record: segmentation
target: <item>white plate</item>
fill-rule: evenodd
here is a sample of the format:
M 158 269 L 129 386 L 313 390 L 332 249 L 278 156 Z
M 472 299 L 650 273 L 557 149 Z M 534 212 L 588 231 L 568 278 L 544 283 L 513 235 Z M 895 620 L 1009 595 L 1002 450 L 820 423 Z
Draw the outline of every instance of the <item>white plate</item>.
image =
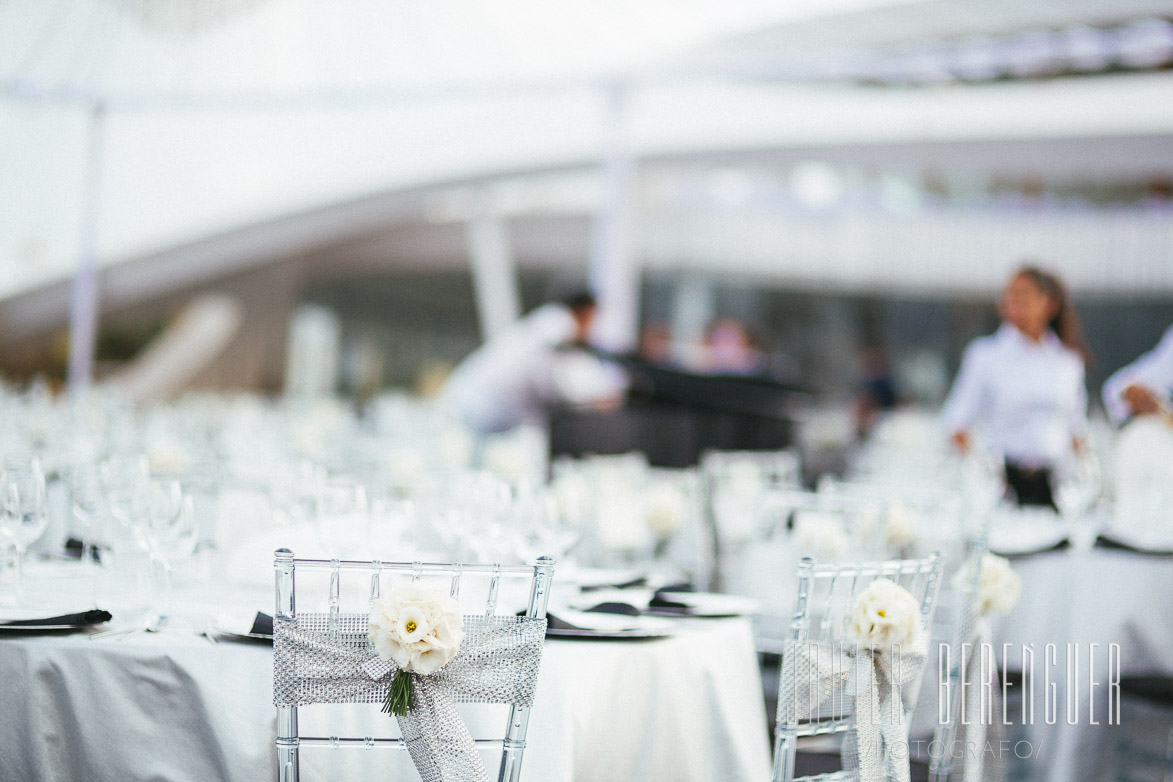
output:
M 236 612 L 221 614 L 215 617 L 210 624 L 210 629 L 216 634 L 232 638 L 252 640 L 263 640 L 272 641 L 273 635 L 251 633 L 257 611 L 250 612 Z
M 670 634 L 675 629 L 671 619 L 652 616 L 633 616 L 622 614 L 580 611 L 563 607 L 549 611 L 557 618 L 575 626 L 577 632 L 593 634 L 620 634 L 629 635 L 646 634 L 663 635 Z M 554 629 L 553 633 L 572 632 Z
M 720 617 L 741 616 L 759 613 L 761 605 L 759 600 L 750 597 L 717 593 L 693 592 L 660 592 L 659 597 L 670 601 L 680 603 L 687 607 L 685 611 L 663 610 L 664 615 L 672 615 L 716 618 Z M 648 612 L 657 613 L 657 608 L 651 607 Z
M 628 630 L 606 631 L 579 629 L 547 629 L 547 637 L 554 638 L 562 638 L 588 640 L 647 640 L 672 636 L 671 632 L 662 631 L 632 629 Z

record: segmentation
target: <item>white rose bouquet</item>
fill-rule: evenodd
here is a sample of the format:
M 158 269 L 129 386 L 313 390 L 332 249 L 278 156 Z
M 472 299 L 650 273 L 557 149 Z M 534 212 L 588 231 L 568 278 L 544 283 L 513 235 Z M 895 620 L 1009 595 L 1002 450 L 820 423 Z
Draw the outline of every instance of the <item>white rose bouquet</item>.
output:
M 913 595 L 890 579 L 882 578 L 875 580 L 859 595 L 850 615 L 847 630 L 848 639 L 852 641 L 860 648 L 882 650 L 892 646 L 914 647 L 920 645 L 924 639 L 924 630 L 920 622 L 920 607 Z
M 463 618 L 459 603 L 441 589 L 424 586 L 416 581 L 400 586 L 375 602 L 370 611 L 368 638 L 380 658 L 394 662 L 398 669 L 388 689 L 382 712 L 403 716 L 414 707 L 414 694 L 411 681 L 413 675 L 429 675 L 443 667 L 457 655 L 463 638 Z
M 1012 610 L 1019 600 L 1021 592 L 1021 581 L 1019 576 L 1014 572 L 1006 558 L 987 552 L 982 558 L 977 597 L 977 612 L 979 617 L 1005 614 Z M 972 575 L 972 568 L 966 567 L 958 571 L 957 579 L 969 579 Z

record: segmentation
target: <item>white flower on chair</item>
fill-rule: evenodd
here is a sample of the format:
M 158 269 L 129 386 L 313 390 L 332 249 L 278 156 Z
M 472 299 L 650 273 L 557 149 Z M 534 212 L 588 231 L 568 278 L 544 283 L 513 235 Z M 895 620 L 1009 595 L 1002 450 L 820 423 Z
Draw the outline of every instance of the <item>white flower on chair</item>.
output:
M 442 590 L 411 581 L 376 600 L 370 611 L 368 637 L 380 659 L 393 661 L 399 669 L 388 693 L 388 700 L 384 710 L 402 715 L 412 707 L 413 697 L 410 693 L 409 674 L 428 675 L 440 669 L 457 656 L 463 637 L 463 619 L 459 602 Z
M 891 580 L 883 578 L 873 581 L 858 597 L 849 617 L 847 631 L 848 639 L 861 648 L 881 650 L 894 646 L 911 647 L 919 645 L 923 639 L 924 633 L 920 620 L 920 606 L 911 593 Z

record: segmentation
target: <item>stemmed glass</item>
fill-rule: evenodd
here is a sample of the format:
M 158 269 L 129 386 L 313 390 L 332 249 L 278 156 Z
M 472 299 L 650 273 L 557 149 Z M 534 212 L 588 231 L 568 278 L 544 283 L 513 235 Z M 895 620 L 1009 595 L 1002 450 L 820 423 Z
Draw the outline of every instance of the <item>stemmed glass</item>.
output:
M 11 541 L 16 553 L 16 599 L 22 603 L 24 595 L 24 562 L 28 547 L 43 534 L 47 526 L 45 477 L 38 458 L 26 460 L 16 460 L 5 462 L 0 473 L 0 532 Z
M 82 551 L 80 561 L 83 565 L 96 563 L 94 547 L 95 522 L 106 507 L 105 494 L 102 483 L 100 470 L 94 465 L 86 464 L 75 464 L 70 471 L 70 490 L 73 514 L 81 528 L 82 538 Z
M 152 563 L 158 567 L 163 577 L 159 613 L 165 614 L 170 603 L 173 561 L 178 557 L 190 556 L 194 551 L 198 536 L 193 502 L 191 497 L 183 494 L 180 482 L 173 480 L 155 480 L 150 483 L 146 523 L 141 528 Z
M 148 463 L 144 455 L 117 455 L 104 460 L 100 466 L 101 484 L 108 505 L 102 537 L 104 580 L 112 579 L 118 589 L 133 587 L 137 592 L 142 586 L 139 580 L 143 574 L 136 565 L 147 549 L 141 527 L 148 523 L 147 519 L 150 481 Z

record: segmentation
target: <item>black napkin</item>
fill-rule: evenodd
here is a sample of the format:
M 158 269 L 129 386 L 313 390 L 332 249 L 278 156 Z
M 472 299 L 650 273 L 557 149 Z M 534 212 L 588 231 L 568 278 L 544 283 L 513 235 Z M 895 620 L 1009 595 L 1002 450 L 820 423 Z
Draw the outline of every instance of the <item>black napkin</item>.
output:
M 997 554 L 1007 559 L 1019 559 L 1040 554 L 1064 551 L 1071 547 L 1070 539 L 1065 538 L 1052 545 L 1044 548 L 1035 550 L 1018 552 L 1002 552 L 994 551 L 993 553 Z
M 84 549 L 84 544 L 82 540 L 75 538 L 70 538 L 65 542 L 64 551 L 66 557 L 72 559 L 80 559 Z M 95 562 L 101 562 L 101 551 L 100 547 L 94 546 L 92 550 L 92 555 Z
M 551 630 L 558 631 L 581 631 L 583 628 L 561 619 L 553 614 L 547 613 L 546 619 L 547 621 L 547 632 Z M 524 615 L 524 612 L 518 612 L 518 615 Z
M 64 625 L 77 627 L 100 624 L 111 620 L 112 616 L 108 611 L 97 609 L 93 609 L 84 612 L 44 618 L 29 619 L 0 622 L 0 626 L 26 626 L 30 627 L 47 626 L 60 626 Z
M 655 592 L 649 603 L 648 610 L 658 613 L 687 614 L 692 613 L 692 607 L 685 603 L 666 597 L 670 593 L 694 592 L 694 586 L 690 583 L 682 583 L 663 587 Z
M 585 585 L 580 587 L 580 592 L 588 592 L 618 589 L 617 590 L 643 587 L 647 585 L 647 577 L 640 577 L 626 582 L 612 584 L 590 585 Z
M 249 633 L 255 635 L 260 635 L 273 636 L 274 632 L 273 621 L 273 616 L 258 611 L 255 618 Z
M 1111 536 L 1107 535 L 1100 535 L 1096 538 L 1095 545 L 1096 548 L 1125 551 L 1132 553 L 1149 556 L 1173 556 L 1173 549 L 1154 549 L 1139 547 L 1133 544 L 1127 543 Z
M 640 615 L 640 610 L 631 604 L 619 602 L 604 602 L 587 609 L 583 612 L 605 613 L 622 615 L 635 616 Z

